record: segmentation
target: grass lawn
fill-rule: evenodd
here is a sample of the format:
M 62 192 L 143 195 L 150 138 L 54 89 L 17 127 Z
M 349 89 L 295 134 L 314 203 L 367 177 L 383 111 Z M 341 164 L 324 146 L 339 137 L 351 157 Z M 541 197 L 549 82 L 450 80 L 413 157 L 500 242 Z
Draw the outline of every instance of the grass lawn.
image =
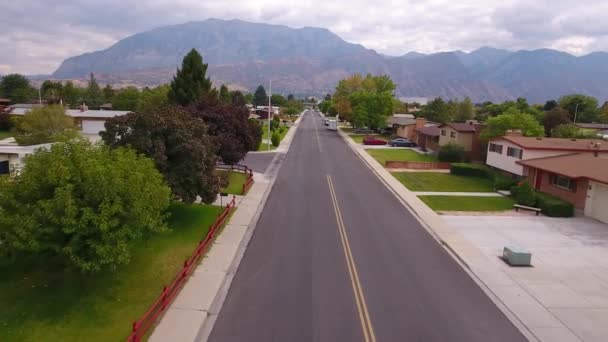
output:
M 494 192 L 492 181 L 487 179 L 452 175 L 447 173 L 425 172 L 396 172 L 391 174 L 411 191 L 431 191 L 454 192 Z
M 349 127 L 339 127 L 340 130 L 348 134 L 352 133 L 354 129 L 355 128 Z
M 382 137 L 378 134 L 349 134 L 350 137 L 357 143 L 363 143 L 363 139 L 368 136 L 373 136 L 381 139 L 386 141 L 386 139 Z
M 0 130 L 0 140 L 8 138 L 13 136 L 13 133 L 10 131 L 8 131 Z
M 382 165 L 385 165 L 385 161 L 404 161 L 425 162 L 429 162 L 438 161 L 432 156 L 428 155 L 424 155 L 411 150 L 401 149 L 371 149 L 365 151 L 368 153 Z
M 261 142 L 258 151 L 271 151 L 276 149 L 278 147 L 276 147 L 271 144 L 270 143 L 270 148 L 268 148 L 268 144 L 265 142 Z M 287 129 L 283 131 L 280 135 L 280 141 L 284 140 L 283 139 L 289 131 L 290 128 L 286 126 L 283 126 L 287 128 Z M 267 127 L 263 132 L 262 139 L 268 139 L 268 134 Z
M 132 322 L 141 316 L 160 293 L 163 285 L 170 282 L 201 239 L 205 236 L 209 227 L 222 210 L 218 206 L 188 205 L 176 203 L 171 206 L 170 232 L 152 237 L 134 248 L 131 263 L 115 271 L 86 276 L 61 270 L 12 265 L 0 264 L 0 341 L 124 341 L 130 332 Z
M 224 192 L 235 195 L 243 195 L 243 186 L 247 179 L 247 175 L 241 172 L 237 172 L 233 171 L 232 172 L 221 170 L 217 170 L 216 172 L 224 173 L 229 172 L 229 183 L 227 187 L 222 190 Z
M 432 209 L 438 211 L 505 211 L 513 209 L 514 201 L 508 197 L 483 197 L 461 196 L 420 196 L 418 197 Z

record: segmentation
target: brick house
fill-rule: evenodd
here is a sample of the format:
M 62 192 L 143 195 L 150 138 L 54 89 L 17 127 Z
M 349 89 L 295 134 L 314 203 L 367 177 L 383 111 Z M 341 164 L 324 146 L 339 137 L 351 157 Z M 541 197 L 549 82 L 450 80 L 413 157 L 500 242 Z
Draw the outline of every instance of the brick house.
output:
M 431 126 L 427 126 L 422 128 L 417 129 L 417 138 L 416 143 L 422 150 L 427 151 L 425 150 L 438 151 L 439 149 L 439 143 L 440 129 L 435 125 Z
M 493 139 L 489 142 L 487 156 L 486 164 L 492 167 L 503 171 L 517 177 L 524 177 L 524 166 L 517 161 L 570 154 L 575 153 L 586 153 L 591 154 L 596 153 L 608 155 L 608 144 L 602 140 L 598 139 L 572 139 L 556 138 L 534 137 L 525 137 L 518 131 L 509 132 L 504 136 Z
M 523 160 L 518 160 L 517 164 L 522 165 L 524 175 L 534 187 L 538 191 L 558 197 L 572 204 L 576 209 L 583 211 L 585 215 L 595 218 L 608 224 L 608 155 L 602 155 L 598 152 L 593 153 L 576 153 Z
M 443 146 L 450 143 L 457 144 L 463 147 L 465 152 L 467 153 L 468 158 L 474 161 L 479 161 L 483 159 L 482 142 L 480 138 L 480 134 L 485 125 L 479 123 L 474 120 L 471 120 L 465 123 L 451 123 L 443 124 L 438 127 L 440 132 L 439 139 L 439 146 Z

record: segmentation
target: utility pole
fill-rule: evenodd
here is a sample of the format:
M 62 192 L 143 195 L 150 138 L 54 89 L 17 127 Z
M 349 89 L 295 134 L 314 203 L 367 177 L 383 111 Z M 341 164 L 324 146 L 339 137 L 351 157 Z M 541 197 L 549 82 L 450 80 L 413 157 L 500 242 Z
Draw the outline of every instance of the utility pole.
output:
M 577 103 L 575 107 L 575 111 L 574 122 L 572 123 L 576 124 L 577 117 L 578 107 L 581 103 Z
M 271 106 L 272 86 L 272 79 L 270 79 L 269 93 L 268 95 L 269 99 L 268 112 L 268 133 L 267 146 L 267 150 L 270 151 L 271 133 L 271 127 L 270 123 L 271 119 Z

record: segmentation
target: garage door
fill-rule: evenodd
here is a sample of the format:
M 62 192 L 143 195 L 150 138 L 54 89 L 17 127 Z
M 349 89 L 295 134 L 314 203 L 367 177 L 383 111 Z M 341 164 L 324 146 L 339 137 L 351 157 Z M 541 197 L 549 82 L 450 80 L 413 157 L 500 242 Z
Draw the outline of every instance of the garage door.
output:
M 91 120 L 83 120 L 82 123 L 82 132 L 86 134 L 97 134 L 101 131 L 104 131 L 105 129 L 104 125 L 104 121 Z
M 596 183 L 594 185 L 591 214 L 591 216 L 603 222 L 608 223 L 608 186 Z

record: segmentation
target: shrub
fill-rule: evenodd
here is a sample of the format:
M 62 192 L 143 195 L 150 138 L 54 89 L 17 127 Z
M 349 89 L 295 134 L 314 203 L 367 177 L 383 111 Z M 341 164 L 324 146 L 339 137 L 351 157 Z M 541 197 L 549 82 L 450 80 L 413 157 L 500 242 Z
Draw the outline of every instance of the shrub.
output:
M 517 181 L 514 179 L 507 176 L 502 175 L 498 173 L 495 173 L 493 178 L 494 184 L 494 188 L 497 190 L 509 190 L 515 185 Z
M 274 119 L 270 121 L 270 127 L 271 131 L 275 131 L 276 129 L 280 127 L 280 120 L 274 120 Z M 276 116 L 275 118 L 277 118 Z
M 273 146 L 278 147 L 280 143 L 280 135 L 279 133 L 275 131 L 272 135 L 271 138 L 271 142 Z
M 556 197 L 542 193 L 536 193 L 536 207 L 542 209 L 542 213 L 547 216 L 554 217 L 570 217 L 574 216 L 574 207 L 572 204 L 562 200 Z
M 83 272 L 95 272 L 130 263 L 132 243 L 148 235 L 167 230 L 166 211 L 170 202 L 170 191 L 161 174 L 155 167 L 153 161 L 127 148 L 110 149 L 104 146 L 96 146 L 84 141 L 74 141 L 67 143 L 58 143 L 47 149 L 42 149 L 27 157 L 22 173 L 13 179 L 0 180 L 0 239 L 2 246 L 0 253 L 15 260 L 25 256 L 45 262 L 50 261 L 60 261 L 63 265 L 76 268 Z
M 465 159 L 465 152 L 463 146 L 456 144 L 450 143 L 441 147 L 438 156 L 439 161 L 441 162 L 462 163 Z
M 521 205 L 530 206 L 534 206 L 536 202 L 535 192 L 531 185 L 526 180 L 517 187 L 515 193 L 513 194 L 516 202 Z
M 454 175 L 458 175 L 470 177 L 477 177 L 491 179 L 493 178 L 493 174 L 491 170 L 487 166 L 483 165 L 463 163 L 453 163 L 451 166 L 450 173 Z

